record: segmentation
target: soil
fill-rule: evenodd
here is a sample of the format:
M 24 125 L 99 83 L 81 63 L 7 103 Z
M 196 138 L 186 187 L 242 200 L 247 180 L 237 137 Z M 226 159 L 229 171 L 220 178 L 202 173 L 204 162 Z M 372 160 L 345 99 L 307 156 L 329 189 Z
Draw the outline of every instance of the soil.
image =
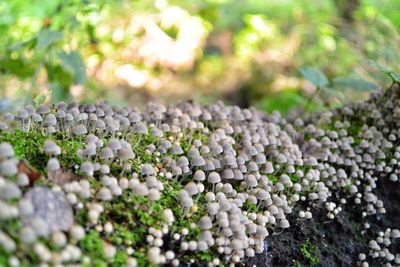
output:
M 316 207 L 312 210 L 313 218 L 309 220 L 301 220 L 297 219 L 291 214 L 288 218 L 292 226 L 279 234 L 271 234 L 266 240 L 268 247 L 267 253 L 255 257 L 247 261 L 246 266 L 268 267 L 273 266 L 320 266 L 324 267 L 349 266 L 358 266 L 358 253 L 368 253 L 368 243 L 371 239 L 376 238 L 379 231 L 384 231 L 388 228 L 400 228 L 400 188 L 397 182 L 393 182 L 385 178 L 380 178 L 377 183 L 377 194 L 379 198 L 383 200 L 387 213 L 379 216 L 368 216 L 368 222 L 371 224 L 369 229 L 364 229 L 364 224 L 366 220 L 362 218 L 360 207 L 352 204 L 354 199 L 348 199 L 348 203 L 342 206 L 343 210 L 332 221 L 326 217 L 326 208 Z M 400 242 L 398 238 L 391 246 L 390 252 L 400 253 Z M 301 248 L 307 245 L 310 253 L 308 257 Z M 372 263 L 368 266 L 382 266 L 383 264 L 377 261 Z M 341 195 L 337 195 L 334 199 L 339 199 Z

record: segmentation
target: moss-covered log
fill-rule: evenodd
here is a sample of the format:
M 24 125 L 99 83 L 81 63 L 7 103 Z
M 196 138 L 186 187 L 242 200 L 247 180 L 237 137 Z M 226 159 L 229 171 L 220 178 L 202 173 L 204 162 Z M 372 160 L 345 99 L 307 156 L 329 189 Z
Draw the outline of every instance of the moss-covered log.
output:
M 2 115 L 0 125 L 0 266 L 72 265 L 93 266 L 206 265 L 309 266 L 400 265 L 399 244 L 400 226 L 398 178 L 399 172 L 400 105 L 399 88 L 395 87 L 373 95 L 369 101 L 351 104 L 338 109 L 292 120 L 284 118 L 277 114 L 265 114 L 253 109 L 242 109 L 220 103 L 204 106 L 188 103 L 167 107 L 150 103 L 144 112 L 132 107 L 111 107 L 106 104 L 85 105 L 58 103 L 36 107 L 28 106 L 15 112 Z M 33 192 L 43 192 L 36 197 Z

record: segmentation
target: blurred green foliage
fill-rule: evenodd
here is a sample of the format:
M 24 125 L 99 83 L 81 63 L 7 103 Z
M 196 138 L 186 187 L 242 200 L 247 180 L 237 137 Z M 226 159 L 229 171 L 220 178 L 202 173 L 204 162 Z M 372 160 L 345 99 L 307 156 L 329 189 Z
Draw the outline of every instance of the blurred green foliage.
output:
M 345 96 L 357 94 L 364 95 L 369 91 L 399 81 L 400 59 L 398 48 L 400 41 L 400 18 L 396 11 L 400 10 L 400 0 L 331 0 L 323 1 L 293 0 L 169 0 L 144 1 L 124 0 L 110 1 L 100 0 L 11 0 L 0 2 L 0 83 L 2 97 L 27 100 L 44 101 L 40 95 L 50 94 L 54 100 L 70 100 L 89 101 L 100 98 L 113 101 L 146 102 L 141 99 L 161 99 L 165 102 L 195 97 L 207 101 L 222 97 L 242 106 L 256 105 L 266 110 L 279 110 L 285 113 L 293 107 L 306 105 L 308 99 L 313 96 L 317 87 L 323 92 L 312 100 L 318 102 L 317 106 L 344 100 Z

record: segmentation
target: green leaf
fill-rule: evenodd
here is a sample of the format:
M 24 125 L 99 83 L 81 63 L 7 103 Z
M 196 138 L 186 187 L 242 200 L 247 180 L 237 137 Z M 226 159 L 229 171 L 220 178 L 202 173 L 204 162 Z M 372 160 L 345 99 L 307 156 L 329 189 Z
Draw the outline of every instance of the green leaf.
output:
M 363 79 L 358 78 L 354 78 L 348 77 L 350 78 L 337 78 L 333 80 L 333 83 L 335 87 L 346 89 L 353 89 L 357 91 L 371 91 L 375 90 L 379 88 L 376 84 Z
M 2 72 L 12 74 L 17 76 L 22 79 L 29 78 L 34 74 L 35 69 L 35 62 L 33 62 L 25 60 L 21 57 L 15 58 L 17 59 L 13 59 L 8 55 L 7 54 L 4 58 L 0 59 L 0 72 Z
M 398 72 L 397 72 L 390 67 L 389 66 L 385 66 L 377 62 L 371 60 L 370 63 L 377 68 L 382 72 L 386 74 L 392 81 L 392 82 L 399 83 L 400 83 L 400 73 Z
M 50 84 L 52 100 L 57 101 L 67 101 L 70 97 L 69 92 L 69 88 L 73 82 L 73 78 L 71 74 L 63 69 L 59 64 L 51 64 L 54 62 L 46 62 L 45 66 Z
M 47 95 L 45 94 L 38 94 L 33 100 L 33 102 L 35 106 L 36 107 L 37 107 L 44 103 L 47 97 Z
M 303 106 L 307 103 L 307 99 L 299 92 L 294 90 L 282 90 L 277 93 L 269 95 L 261 99 L 259 107 L 264 111 L 271 113 L 274 111 L 279 111 L 282 115 L 287 115 L 290 110 L 294 108 Z
M 70 100 L 70 96 L 69 91 L 67 87 L 63 87 L 59 82 L 55 81 L 50 83 L 51 92 L 51 96 L 52 100 L 57 101 L 68 101 Z
M 327 86 L 329 82 L 327 78 L 319 69 L 310 67 L 302 67 L 300 70 L 300 72 L 305 79 L 309 81 L 316 86 L 321 88 L 322 87 Z
M 82 58 L 78 52 L 77 51 L 65 52 L 64 51 L 58 54 L 58 55 L 62 68 L 72 76 L 75 84 L 82 84 L 86 82 L 87 81 L 86 68 Z
M 60 40 L 63 36 L 62 33 L 54 31 L 51 30 L 46 28 L 40 31 L 37 36 L 36 49 L 42 49 L 46 48 Z
M 345 98 L 343 94 L 339 91 L 334 89 L 335 88 L 326 87 L 322 87 L 321 90 L 325 93 L 327 94 L 335 97 L 342 102 L 346 101 L 345 100 Z

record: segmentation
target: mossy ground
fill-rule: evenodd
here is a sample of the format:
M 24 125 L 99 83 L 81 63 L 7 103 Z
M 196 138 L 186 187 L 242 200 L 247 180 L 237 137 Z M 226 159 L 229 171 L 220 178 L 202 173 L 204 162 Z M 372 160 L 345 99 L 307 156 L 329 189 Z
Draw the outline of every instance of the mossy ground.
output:
M 170 227 L 170 233 L 180 233 L 184 227 L 190 231 L 185 240 L 196 240 L 201 230 L 195 225 L 202 216 L 206 214 L 206 201 L 203 195 L 198 199 L 195 207 L 185 216 L 176 196 L 190 178 L 184 176 L 179 179 L 167 179 L 158 175 L 157 179 L 162 181 L 165 187 L 159 200 L 151 203 L 148 198 L 135 196 L 131 191 L 124 191 L 122 196 L 115 198 L 111 201 L 103 203 L 104 211 L 100 216 L 99 221 L 102 225 L 109 220 L 114 226 L 114 231 L 110 234 L 100 233 L 94 229 L 89 229 L 86 236 L 79 244 L 83 254 L 92 260 L 90 264 L 84 261 L 80 262 L 84 266 L 124 266 L 128 256 L 122 248 L 131 247 L 135 250 L 132 255 L 137 259 L 139 266 L 146 266 L 150 264 L 146 256 L 147 246 L 146 237 L 149 226 L 161 230 L 163 220 L 162 215 L 163 210 L 167 208 L 172 210 L 176 219 Z M 47 136 L 37 131 L 26 132 L 21 130 L 16 130 L 12 132 L 3 132 L 0 136 L 0 142 L 8 142 L 13 145 L 17 158 L 26 160 L 43 176 L 34 184 L 52 184 L 46 178 L 46 164 L 49 157 L 43 152 L 42 148 L 45 141 L 50 138 L 61 147 L 62 155 L 58 157 L 63 168 L 72 169 L 83 161 L 77 155 L 78 148 L 84 148 L 84 140 L 58 134 Z M 133 171 L 140 173 L 141 164 L 148 163 L 158 166 L 159 160 L 155 154 L 146 152 L 146 147 L 158 141 L 150 136 L 142 137 L 133 134 L 129 140 L 137 157 L 130 161 Z M 207 262 L 218 256 L 217 251 L 207 250 L 202 252 L 186 252 L 177 256 L 183 262 L 187 262 L 191 259 L 196 259 L 195 264 Z M 112 261 L 104 257 L 104 241 L 116 246 L 119 250 Z M 86 209 L 75 210 L 75 221 L 83 226 L 87 224 L 88 218 Z M 164 248 L 177 251 L 181 241 L 175 241 L 171 238 L 164 238 Z M 115 162 L 110 165 L 110 175 L 120 176 L 122 171 L 121 165 Z M 13 237 L 17 238 L 20 221 L 16 221 L 14 225 L 15 231 L 9 228 L 3 229 Z M 258 206 L 245 201 L 243 209 L 249 212 L 258 212 Z M 97 189 L 101 187 L 99 179 L 95 177 L 88 178 L 92 188 Z M 269 181 L 273 184 L 278 183 L 280 174 L 276 173 L 267 175 Z M 192 139 L 199 139 L 203 142 L 207 141 L 207 135 L 194 132 Z M 186 153 L 192 146 L 186 141 L 181 139 L 181 146 Z M 27 264 L 34 264 L 37 260 L 33 254 L 26 259 Z M 245 191 L 238 180 L 233 186 L 239 192 Z M 293 173 L 290 177 L 294 183 L 298 181 L 298 177 Z M 125 172 L 124 176 L 131 179 L 131 172 Z M 104 144 L 108 144 L 108 139 L 104 138 Z M 307 172 L 307 167 L 303 167 L 302 171 Z M 8 255 L 2 259 L 7 261 Z M 176 160 L 179 156 L 173 156 Z
M 200 217 L 206 214 L 206 201 L 203 195 L 195 202 L 196 206 L 185 216 L 177 198 L 179 191 L 190 178 L 184 176 L 177 179 L 167 179 L 159 174 L 157 178 L 163 182 L 164 188 L 160 199 L 152 203 L 148 198 L 135 196 L 132 192 L 125 190 L 121 196 L 115 198 L 111 201 L 103 203 L 104 211 L 100 216 L 99 223 L 112 222 L 114 226 L 114 232 L 107 234 L 96 230 L 88 225 L 87 233 L 84 239 L 80 241 L 79 245 L 84 255 L 91 259 L 90 264 L 84 260 L 80 263 L 84 266 L 124 266 L 128 256 L 124 248 L 131 246 L 134 250 L 132 255 L 137 259 L 139 266 L 150 266 L 146 254 L 148 245 L 146 239 L 149 227 L 161 229 L 163 220 L 162 211 L 167 208 L 173 211 L 175 218 L 174 222 L 170 227 L 170 233 L 180 233 L 184 227 L 190 231 L 185 240 L 196 240 L 201 231 L 196 225 Z M 26 132 L 19 129 L 12 132 L 5 131 L 0 133 L 0 142 L 8 142 L 13 145 L 17 158 L 26 160 L 42 175 L 42 179 L 36 181 L 36 184 L 51 184 L 46 178 L 46 164 L 49 157 L 42 150 L 44 142 L 49 138 L 53 140 L 61 147 L 62 155 L 58 157 L 63 169 L 74 169 L 75 165 L 80 165 L 83 160 L 77 156 L 77 150 L 84 147 L 83 138 L 72 138 L 59 133 L 49 136 L 43 134 L 38 130 Z M 314 266 L 323 264 L 323 259 L 330 258 L 325 255 L 326 251 L 319 248 L 325 239 L 323 234 L 311 240 L 306 237 L 311 234 L 326 231 L 321 220 L 314 224 L 323 226 L 302 232 L 302 238 L 290 236 L 294 231 L 298 233 L 304 230 L 298 227 L 308 227 L 302 222 L 284 232 L 280 239 L 273 236 L 267 240 L 278 249 L 288 248 L 288 244 L 283 245 L 276 242 L 285 241 L 285 234 L 296 241 L 290 246 L 296 253 L 290 258 L 296 260 L 290 263 L 302 266 Z M 163 167 L 155 153 L 146 153 L 146 147 L 157 142 L 156 138 L 131 135 L 129 140 L 136 155 L 135 159 L 131 160 L 132 170 L 139 174 L 142 163 L 148 163 L 161 168 Z M 203 252 L 187 252 L 176 256 L 183 262 L 187 262 L 195 258 L 195 265 L 210 261 L 218 255 L 216 251 L 208 250 Z M 352 218 L 348 218 L 344 215 L 348 224 L 345 229 L 354 234 L 359 233 L 353 238 L 359 247 L 366 242 L 365 237 L 359 235 L 360 223 Z M 347 133 L 355 139 L 354 145 L 358 145 L 361 140 L 359 134 L 365 122 L 355 119 L 351 121 Z M 0 226 L 1 230 L 7 233 L 17 241 L 21 222 L 13 219 L 9 224 Z M 191 147 L 190 141 L 196 139 L 207 142 L 207 135 L 189 131 L 185 134 L 191 136 L 190 140 L 184 139 L 180 140 L 183 149 L 186 153 Z M 28 266 L 37 264 L 37 259 L 29 246 L 21 249 L 25 254 L 21 257 L 23 266 Z M 104 246 L 105 242 L 113 244 L 118 250 L 116 256 L 111 260 L 104 257 Z M 75 221 L 83 226 L 87 225 L 87 209 L 75 210 Z M 164 238 L 164 249 L 177 251 L 181 241 L 175 241 L 169 236 Z M 120 177 L 122 172 L 121 163 L 113 162 L 110 166 L 111 175 Z M 281 173 L 279 170 L 267 175 L 269 181 L 273 184 L 278 183 Z M 257 205 L 245 202 L 242 209 L 248 212 L 258 212 Z M 101 187 L 98 177 L 90 177 L 89 180 L 93 189 L 97 189 Z M 7 259 L 11 256 L 4 251 L 0 250 L 0 264 L 7 265 Z M 244 192 L 245 188 L 241 188 L 240 181 L 231 184 L 239 192 Z M 327 131 L 336 131 L 332 123 L 321 127 Z M 299 178 L 294 174 L 289 176 L 293 183 L 298 182 Z M 130 179 L 133 172 L 124 172 L 122 175 Z M 299 167 L 304 173 L 308 172 L 308 167 Z M 339 249 L 335 252 L 338 256 L 343 254 L 343 250 Z M 284 193 L 292 194 L 291 189 L 286 188 Z M 107 144 L 109 135 L 102 140 Z M 346 191 L 348 187 L 341 188 Z M 173 156 L 175 160 L 179 156 Z M 307 194 L 306 190 L 301 194 Z
M 99 223 L 112 222 L 115 230 L 110 234 L 99 233 L 94 229 L 89 230 L 86 236 L 79 244 L 83 254 L 91 259 L 91 263 L 81 262 L 83 266 L 125 266 L 128 255 L 120 248 L 129 246 L 134 249 L 133 255 L 137 260 L 139 266 L 149 266 L 149 262 L 146 256 L 147 243 L 146 238 L 148 228 L 161 229 L 163 222 L 162 211 L 167 208 L 172 210 L 176 219 L 170 227 L 170 233 L 180 233 L 184 227 L 190 232 L 183 240 L 196 240 L 201 231 L 196 224 L 200 217 L 206 213 L 205 206 L 206 201 L 204 196 L 199 198 L 196 203 L 196 207 L 185 216 L 177 198 L 179 191 L 183 187 L 181 181 L 158 176 L 159 180 L 163 181 L 164 187 L 161 197 L 157 202 L 151 202 L 147 197 L 139 197 L 128 191 L 124 191 L 123 195 L 108 202 L 103 203 L 104 210 L 99 219 Z M 17 158 L 26 160 L 40 173 L 42 178 L 36 181 L 35 184 L 52 184 L 46 178 L 46 164 L 49 157 L 42 150 L 44 142 L 49 138 L 56 142 L 61 147 L 62 153 L 58 158 L 62 167 L 66 169 L 74 169 L 74 165 L 79 165 L 83 160 L 77 156 L 77 150 L 84 147 L 83 140 L 76 140 L 60 134 L 48 136 L 36 131 L 26 132 L 19 129 L 12 132 L 1 132 L 0 137 L 0 142 L 7 142 L 13 145 Z M 146 153 L 146 146 L 156 142 L 151 136 L 145 137 L 133 136 L 130 141 L 133 146 L 136 157 L 131 162 L 133 171 L 140 173 L 141 165 L 145 163 L 156 164 L 158 160 L 154 153 Z M 193 259 L 197 259 L 198 263 L 211 260 L 218 254 L 214 251 L 209 250 L 201 252 L 187 252 L 178 258 L 184 262 Z M 7 225 L 1 225 L 1 229 L 17 240 L 21 222 L 18 219 Z M 105 258 L 103 250 L 105 241 L 118 247 L 118 252 L 112 261 Z M 75 221 L 83 226 L 87 224 L 87 209 L 75 210 Z M 114 162 L 110 167 L 111 175 L 120 176 L 122 169 L 120 164 Z M 26 266 L 35 265 L 37 258 L 33 255 L 28 254 L 30 249 L 26 247 Z M 178 251 L 179 242 L 173 242 L 171 238 L 165 240 L 165 248 Z M 92 188 L 97 189 L 101 187 L 99 178 L 89 178 Z M 6 263 L 10 255 L 0 250 L 0 264 Z M 191 146 L 187 143 L 181 143 L 183 150 L 187 151 Z M 194 134 L 198 137 L 205 141 L 206 136 Z M 131 178 L 131 172 L 124 173 L 127 178 Z M 107 138 L 103 142 L 107 145 Z
M 319 259 L 316 255 L 318 248 L 307 239 L 302 245 L 301 244 L 300 250 L 303 256 L 308 262 L 310 266 L 315 266 L 319 264 Z

